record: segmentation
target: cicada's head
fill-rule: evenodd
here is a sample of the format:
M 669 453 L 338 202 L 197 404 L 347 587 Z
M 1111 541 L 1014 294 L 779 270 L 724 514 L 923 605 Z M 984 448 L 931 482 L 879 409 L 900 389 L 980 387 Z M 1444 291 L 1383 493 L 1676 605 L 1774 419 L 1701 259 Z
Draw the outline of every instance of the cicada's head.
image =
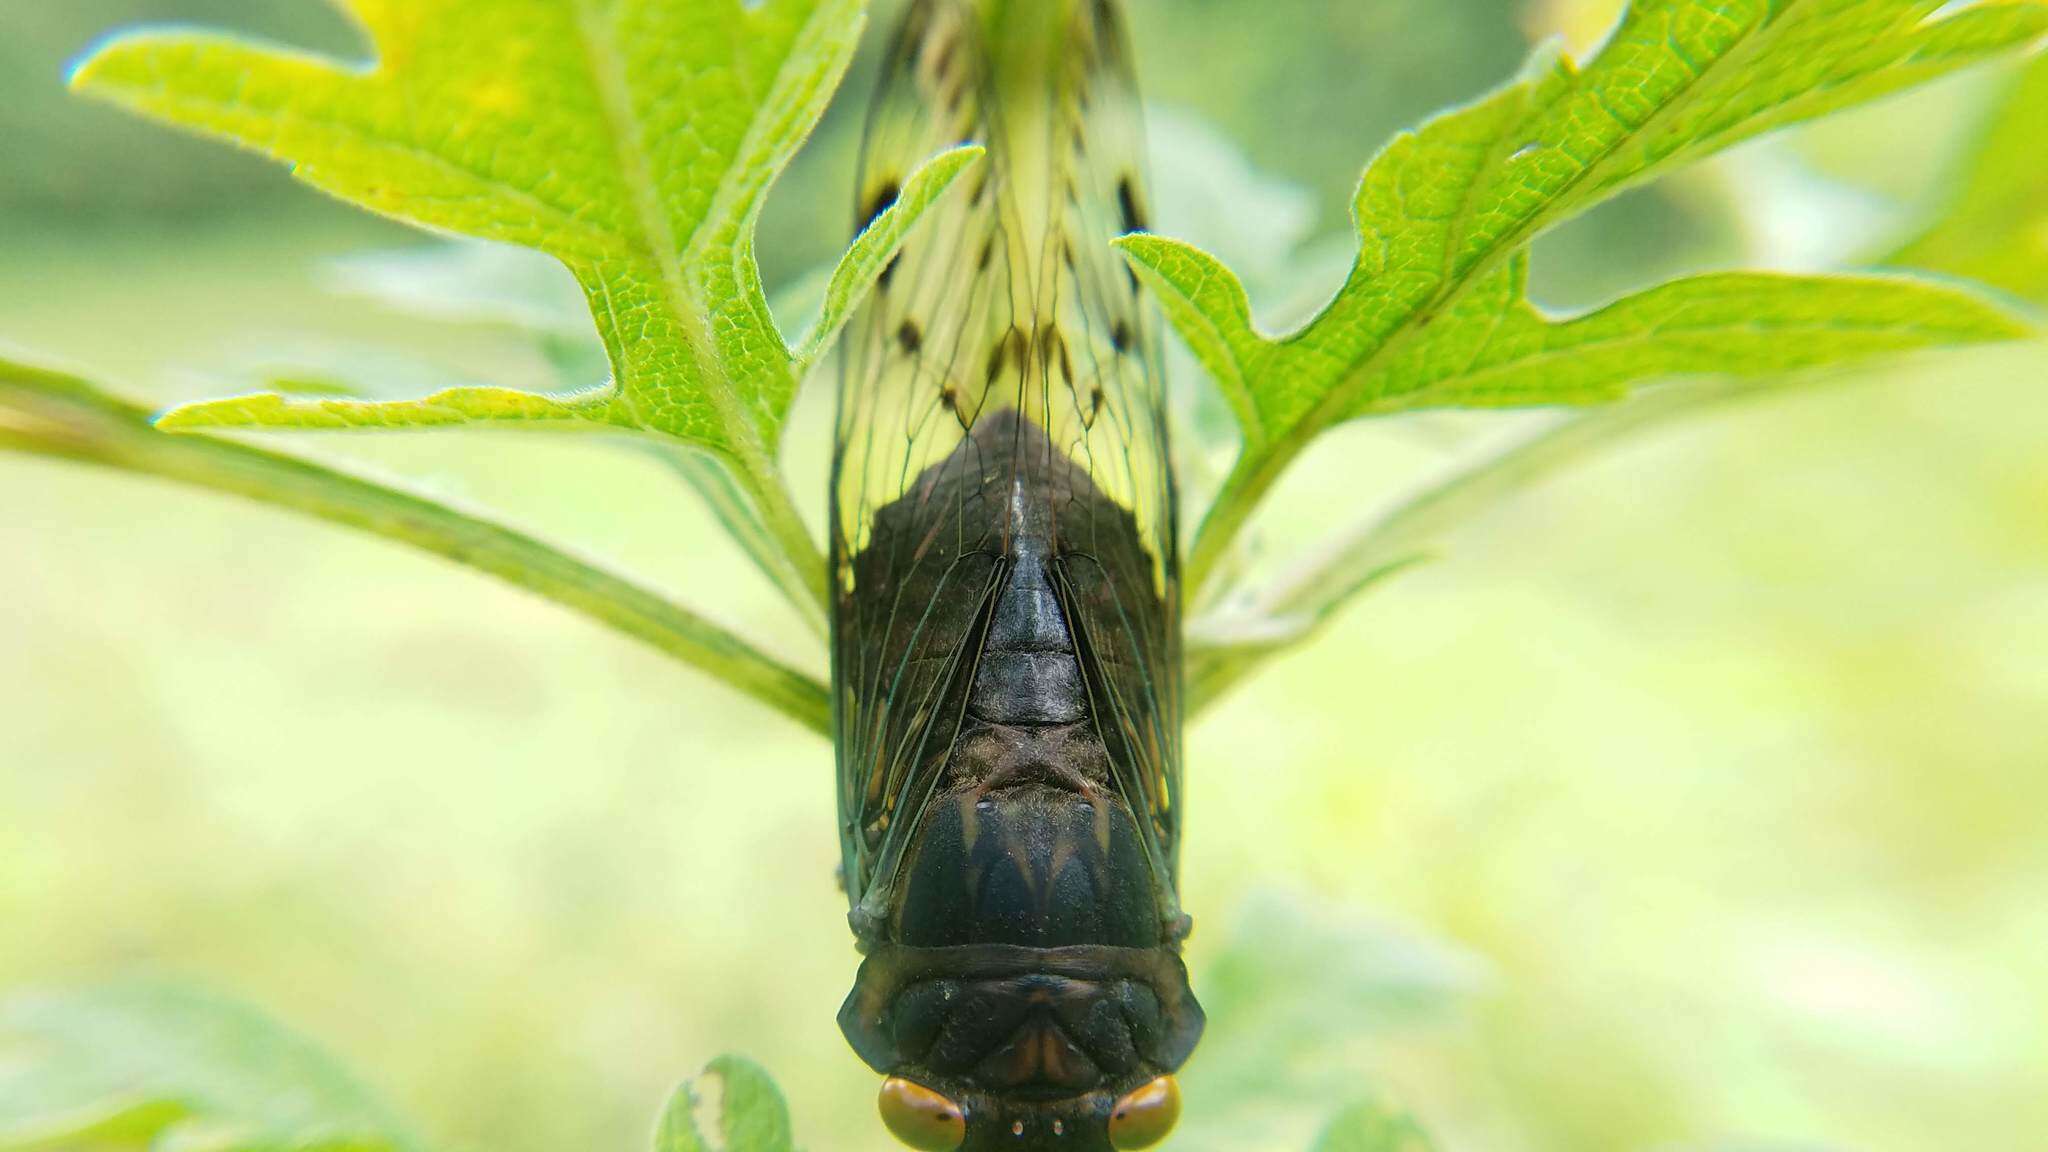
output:
M 1074 793 L 1045 788 L 1020 788 L 934 805 L 906 874 L 903 907 L 887 939 L 869 941 L 868 957 L 841 1014 L 842 1029 L 864 1060 L 887 1077 L 879 1102 L 884 1121 L 904 1143 L 926 1152 L 1132 1152 L 1163 1140 L 1178 1117 L 1180 1096 L 1171 1075 L 1187 1058 L 1202 1031 L 1203 1015 L 1189 989 L 1174 930 L 1162 923 L 1134 823 L 1120 805 L 1099 806 Z

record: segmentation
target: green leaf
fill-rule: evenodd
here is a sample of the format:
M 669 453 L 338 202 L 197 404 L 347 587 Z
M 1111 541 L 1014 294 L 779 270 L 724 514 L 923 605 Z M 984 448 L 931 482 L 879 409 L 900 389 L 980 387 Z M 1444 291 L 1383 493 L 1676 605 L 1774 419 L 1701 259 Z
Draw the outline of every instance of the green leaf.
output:
M 84 990 L 20 996 L 0 1008 L 0 1145 L 11 1152 L 69 1149 L 108 1150 L 204 1146 L 222 1149 L 358 1149 L 364 1152 L 417 1152 L 421 1143 L 384 1103 L 317 1047 L 248 1006 L 165 984 L 123 984 Z
M 1319 1137 L 1313 1152 L 1434 1152 L 1436 1145 L 1413 1117 L 1404 1112 L 1376 1102 L 1361 1102 L 1348 1107 L 1335 1118 Z
M 1321 314 L 1284 339 L 1257 332 L 1239 278 L 1206 253 L 1172 240 L 1140 235 L 1119 242 L 1137 271 L 1161 295 L 1167 315 L 1223 389 L 1243 429 L 1242 455 L 1195 541 L 1188 577 L 1198 591 L 1274 482 L 1313 439 L 1343 420 L 1432 407 L 1580 404 L 1612 398 L 1633 385 L 1678 374 L 1769 371 L 1936 344 L 2005 339 L 2018 331 L 2010 317 L 1957 291 L 1890 281 L 1849 286 L 1837 300 L 1861 307 L 1820 350 L 1783 338 L 1772 343 L 1784 356 L 1723 354 L 1733 314 L 1811 326 L 1821 319 L 1792 299 L 1834 288 L 1826 281 L 1711 278 L 1658 289 L 1582 321 L 1550 321 L 1527 304 L 1521 253 L 1537 235 L 1623 190 L 1754 136 L 1898 91 L 2024 44 L 2048 29 L 2048 10 L 2035 3 L 1990 3 L 1937 17 L 1937 0 L 1640 0 L 1583 70 L 1554 50 L 1538 53 L 1517 83 L 1393 141 L 1367 169 L 1353 206 L 1361 248 L 1350 278 Z M 1576 341 L 1610 339 L 1621 321 L 1651 324 L 1677 317 L 1680 331 L 1655 328 L 1586 370 L 1577 370 Z M 1937 330 L 1871 328 L 1869 315 L 1907 317 L 1938 298 L 1947 317 Z M 1721 333 L 1698 325 L 1703 315 L 1722 317 Z M 1895 307 L 1872 302 L 1886 292 L 1897 293 Z
M 560 259 L 582 285 L 612 366 L 612 382 L 594 391 L 543 397 L 500 388 L 461 388 L 416 401 L 367 403 L 264 396 L 184 407 L 165 416 L 164 427 L 396 428 L 492 421 L 622 427 L 676 438 L 725 459 L 794 564 L 814 572 L 814 597 L 824 599 L 824 562 L 781 480 L 776 451 L 801 374 L 831 333 L 823 330 L 796 355 L 775 327 L 754 256 L 754 232 L 768 189 L 822 115 L 854 52 L 863 22 L 862 0 L 405 0 L 340 0 L 374 48 L 375 64 L 366 67 L 210 33 L 147 31 L 116 38 L 86 60 L 73 77 L 77 89 L 147 115 L 225 138 L 292 164 L 298 177 L 343 199 L 424 227 L 537 249 Z M 956 151 L 910 182 L 920 194 L 849 257 L 842 308 L 973 155 Z
M 712 1062 L 701 1076 L 680 1086 L 672 1096 L 657 1129 L 654 1152 L 795 1152 L 790 1119 L 784 1099 L 767 1071 L 742 1057 L 727 1055 Z M 716 1143 L 708 1140 L 698 1124 L 698 1110 L 708 1106 L 715 1113 Z M 715 1108 L 703 1096 L 713 1087 L 718 1093 Z
M 203 435 L 172 436 L 153 428 L 148 410 L 111 395 L 79 377 L 0 358 L 0 448 L 164 478 L 206 489 L 236 495 L 407 544 L 520 586 L 699 669 L 821 734 L 830 730 L 828 693 L 820 682 L 769 657 L 739 637 L 644 587 L 528 535 L 429 498 L 301 459 Z
M 2020 73 L 1977 142 L 1958 177 L 1952 201 L 1931 227 L 1884 261 L 1889 265 L 1930 270 L 1971 278 L 2036 301 L 2048 300 L 2048 56 L 2039 56 Z

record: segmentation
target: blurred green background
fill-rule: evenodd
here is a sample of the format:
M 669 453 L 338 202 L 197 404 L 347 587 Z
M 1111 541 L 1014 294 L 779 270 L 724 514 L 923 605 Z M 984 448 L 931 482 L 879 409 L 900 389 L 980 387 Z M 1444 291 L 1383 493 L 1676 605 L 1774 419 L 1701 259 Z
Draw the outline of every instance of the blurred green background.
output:
M 1513 501 L 1192 731 L 1185 900 L 1198 918 L 1191 959 L 1216 1027 L 1189 1069 L 1181 1148 L 1296 1149 L 1346 1099 L 1378 1090 L 1413 1107 L 1453 1150 L 2039 1149 L 2048 1123 L 2048 413 L 2039 389 L 2048 353 L 2036 346 L 1924 358 L 1657 434 Z M 866 1072 L 833 1024 L 856 962 L 836 887 L 829 748 L 695 675 L 525 596 L 394 548 L 210 496 L 0 456 L 0 988 L 141 971 L 187 978 L 250 998 L 333 1046 L 451 1150 L 636 1149 L 669 1085 L 723 1050 L 748 1052 L 780 1075 L 813 1152 L 886 1148 Z M 428 242 L 301 190 L 268 166 L 76 104 L 61 91 L 65 61 L 119 23 L 193 18 L 351 52 L 350 30 L 316 0 L 0 0 L 0 340 L 101 370 L 138 395 L 171 401 L 246 386 L 262 371 L 346 372 L 400 392 L 469 378 L 546 388 L 557 360 L 509 329 L 447 323 L 338 289 L 337 258 Z M 1492 0 L 1130 0 L 1154 115 L 1162 226 L 1230 254 L 1276 315 L 1332 283 L 1349 182 L 1392 130 L 1506 78 L 1536 36 L 1595 42 L 1614 3 Z M 1582 305 L 1678 271 L 1740 264 L 1811 268 L 1881 250 L 1924 220 L 2002 82 L 1981 74 L 1740 152 L 1573 225 L 1538 248 L 1543 299 Z M 600 445 L 481 434 L 300 441 L 496 509 L 679 590 L 694 604 L 796 656 L 806 640 L 687 492 L 653 464 Z M 1469 447 L 1471 421 L 1415 420 L 1345 430 L 1289 481 L 1265 527 L 1274 547 L 1312 540 L 1365 491 L 1390 499 Z M 777 195 L 762 243 L 771 282 L 795 283 L 843 241 L 865 61 L 838 110 Z M 797 481 L 821 499 L 828 388 L 809 393 L 791 447 Z

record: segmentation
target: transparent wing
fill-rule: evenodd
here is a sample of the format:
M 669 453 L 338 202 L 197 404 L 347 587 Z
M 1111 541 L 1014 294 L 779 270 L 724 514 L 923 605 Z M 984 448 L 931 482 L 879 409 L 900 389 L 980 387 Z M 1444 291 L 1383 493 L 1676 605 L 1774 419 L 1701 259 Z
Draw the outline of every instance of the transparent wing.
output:
M 1018 468 L 1014 452 L 1057 454 L 1029 472 L 1073 478 L 1045 489 L 1055 527 L 1054 580 L 1082 650 L 1093 708 L 1132 811 L 1149 816 L 1162 889 L 1170 900 L 1178 837 L 1180 697 L 1175 529 L 1154 320 L 1109 241 L 1145 225 L 1139 127 L 1121 20 L 1108 0 L 914 0 L 892 45 L 870 118 L 858 187 L 863 224 L 889 205 L 907 173 L 935 152 L 970 139 L 988 144 L 989 158 L 912 239 L 850 331 L 841 384 L 831 527 L 836 574 L 835 659 L 843 845 L 849 894 L 854 902 L 891 877 L 901 841 L 942 772 L 993 599 L 1003 580 L 1006 533 L 1020 513 L 992 472 Z M 1045 434 L 1015 440 L 1011 455 L 989 449 L 993 431 L 1023 425 Z

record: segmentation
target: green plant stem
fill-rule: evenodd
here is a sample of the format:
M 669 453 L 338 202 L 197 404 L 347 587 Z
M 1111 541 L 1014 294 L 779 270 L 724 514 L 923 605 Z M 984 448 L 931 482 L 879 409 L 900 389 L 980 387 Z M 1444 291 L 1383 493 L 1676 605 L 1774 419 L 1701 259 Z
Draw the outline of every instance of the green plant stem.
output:
M 1357 592 L 1421 562 L 1444 536 L 1600 450 L 1634 434 L 1719 405 L 1814 384 L 1812 376 L 1766 380 L 1722 380 L 1676 384 L 1647 391 L 1630 400 L 1574 416 L 1419 493 L 1390 511 L 1373 515 L 1344 530 L 1231 613 L 1293 635 L 1287 641 L 1190 648 L 1189 711 L 1198 715 L 1275 658 L 1298 646 L 1343 608 Z M 1236 506 L 1249 510 L 1257 499 Z
M 77 377 L 0 360 L 0 448 L 166 478 L 201 488 L 233 494 L 414 546 L 522 587 L 633 638 L 716 678 L 822 735 L 830 732 L 829 693 L 818 680 L 777 661 L 735 634 L 631 581 L 583 562 L 536 538 L 416 495 L 300 459 L 209 436 L 158 432 L 147 409 L 110 396 Z
M 1293 453 L 1247 452 L 1238 459 L 1199 525 L 1184 576 L 1189 590 L 1189 603 L 1203 604 L 1210 583 L 1226 560 L 1249 520 L 1293 460 Z
M 723 462 L 704 452 L 663 443 L 653 447 L 653 454 L 696 492 L 761 573 L 772 582 L 814 635 L 824 640 L 828 629 L 827 619 L 811 592 L 808 571 L 798 571 L 768 530 L 746 494 Z
M 827 565 L 824 555 L 797 508 L 779 467 L 771 459 L 736 472 L 743 490 L 753 504 L 770 536 L 777 544 L 784 560 L 812 602 L 812 609 L 804 613 L 822 618 L 829 614 L 830 604 Z

